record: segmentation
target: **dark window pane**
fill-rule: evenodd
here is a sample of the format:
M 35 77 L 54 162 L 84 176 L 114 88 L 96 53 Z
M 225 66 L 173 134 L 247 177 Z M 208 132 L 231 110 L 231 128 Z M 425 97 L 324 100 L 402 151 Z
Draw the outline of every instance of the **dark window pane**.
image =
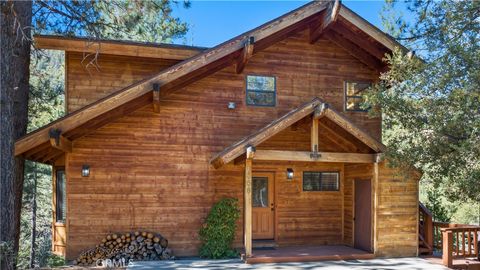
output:
M 246 78 L 247 81 L 246 86 L 246 99 L 247 105 L 266 106 L 275 106 L 276 84 L 275 77 L 267 76 L 256 76 L 248 75 Z
M 248 91 L 247 94 L 247 104 L 250 105 L 270 106 L 274 106 L 275 104 L 275 94 L 272 92 L 266 92 Z
M 268 207 L 268 178 L 264 177 L 253 177 L 252 182 L 252 206 L 255 207 Z
M 303 191 L 339 191 L 339 172 L 303 172 Z
M 57 170 L 56 173 L 56 221 L 64 223 L 65 222 L 66 212 L 66 190 L 65 171 L 63 170 Z

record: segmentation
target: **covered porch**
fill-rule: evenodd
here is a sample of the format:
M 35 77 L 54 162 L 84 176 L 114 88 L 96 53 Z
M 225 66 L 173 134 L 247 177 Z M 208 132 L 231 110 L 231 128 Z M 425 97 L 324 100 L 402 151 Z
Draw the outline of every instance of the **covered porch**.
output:
M 270 263 L 293 262 L 327 261 L 336 260 L 353 260 L 372 259 L 375 257 L 373 253 L 343 245 L 320 245 L 316 246 L 294 246 L 280 247 L 272 249 L 253 249 L 254 256 L 246 257 L 243 258 L 245 262 L 250 264 L 259 263 Z
M 228 163 L 244 167 L 243 212 L 243 232 L 244 260 L 249 263 L 360 259 L 369 259 L 374 257 L 375 247 L 375 205 L 380 155 L 385 149 L 384 145 L 356 126 L 341 114 L 317 98 L 292 111 L 224 150 L 212 159 L 211 164 L 217 169 Z M 257 245 L 259 241 L 270 241 L 270 246 Z

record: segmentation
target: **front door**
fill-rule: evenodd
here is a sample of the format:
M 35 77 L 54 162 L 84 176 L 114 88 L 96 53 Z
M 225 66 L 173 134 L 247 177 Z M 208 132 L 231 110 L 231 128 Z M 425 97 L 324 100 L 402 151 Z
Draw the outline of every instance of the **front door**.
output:
M 356 180 L 354 183 L 355 188 L 355 192 L 354 196 L 355 198 L 354 231 L 354 247 L 360 249 L 371 252 L 371 229 L 372 224 L 371 213 L 372 209 L 371 198 L 371 180 Z
M 254 173 L 252 179 L 252 239 L 274 239 L 274 218 L 275 214 L 274 189 L 274 179 L 272 173 Z

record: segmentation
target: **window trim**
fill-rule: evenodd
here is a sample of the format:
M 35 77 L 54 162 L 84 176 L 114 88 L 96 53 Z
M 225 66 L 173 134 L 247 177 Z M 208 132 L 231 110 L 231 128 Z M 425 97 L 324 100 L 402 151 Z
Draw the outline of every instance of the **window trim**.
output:
M 347 112 L 367 112 L 370 110 L 368 109 L 348 109 L 347 106 L 347 102 L 348 98 L 358 98 L 363 99 L 363 96 L 353 95 L 348 95 L 347 92 L 347 84 L 350 83 L 355 83 L 370 84 L 370 86 L 374 85 L 372 81 L 352 80 L 345 80 L 344 83 L 344 111 Z
M 277 76 L 273 75 L 258 74 L 254 74 L 250 73 L 251 74 L 246 74 L 244 79 L 245 85 L 245 103 L 247 106 L 256 107 L 276 107 L 277 105 Z M 272 105 L 268 105 L 250 104 L 248 102 L 248 93 L 251 92 L 257 92 L 263 93 L 267 92 L 268 93 L 267 91 L 259 90 L 249 90 L 248 87 L 248 76 L 265 77 L 272 77 L 274 80 L 274 89 L 273 94 L 274 96 L 273 101 L 274 101 Z
M 57 226 L 58 224 L 62 225 L 66 224 L 66 211 L 67 213 L 66 204 L 66 197 L 67 199 L 66 192 L 66 183 L 67 181 L 66 176 L 66 172 L 65 167 L 55 167 L 55 212 L 54 221 Z M 58 174 L 59 172 L 63 172 L 64 176 L 65 188 L 64 192 L 65 194 L 65 201 L 63 202 L 65 205 L 65 213 L 63 213 L 63 220 L 59 220 L 58 217 L 58 211 L 59 207 L 58 200 L 58 189 L 59 191 L 58 182 Z
M 319 170 L 321 171 L 308 170 L 310 171 L 302 171 L 302 192 L 313 193 L 329 193 L 327 192 L 336 193 L 341 192 L 341 173 L 339 170 L 331 171 Z M 309 173 L 313 172 L 314 173 L 336 173 L 338 177 L 338 189 L 336 190 L 305 190 L 304 187 L 304 177 L 306 172 Z

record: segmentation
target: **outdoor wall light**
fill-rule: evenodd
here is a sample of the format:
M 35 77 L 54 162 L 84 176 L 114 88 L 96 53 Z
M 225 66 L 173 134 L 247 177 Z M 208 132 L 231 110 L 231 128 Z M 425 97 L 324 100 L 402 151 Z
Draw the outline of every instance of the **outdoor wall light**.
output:
M 292 168 L 287 168 L 287 173 L 286 171 L 287 179 L 288 180 L 290 181 L 293 180 L 294 174 L 294 172 Z
M 90 166 L 88 165 L 83 165 L 82 168 L 82 177 L 88 177 L 90 173 Z
M 234 102 L 228 102 L 228 109 L 232 110 L 236 108 L 236 103 Z

